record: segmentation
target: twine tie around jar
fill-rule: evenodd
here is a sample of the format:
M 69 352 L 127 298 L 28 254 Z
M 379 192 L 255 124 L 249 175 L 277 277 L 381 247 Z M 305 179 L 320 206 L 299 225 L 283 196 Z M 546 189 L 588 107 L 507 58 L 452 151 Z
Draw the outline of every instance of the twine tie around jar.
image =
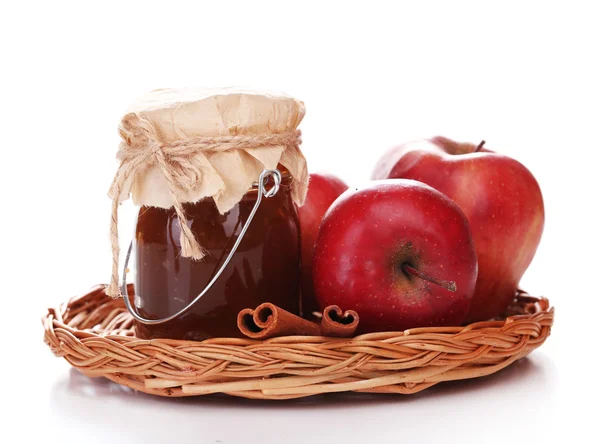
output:
M 203 259 L 205 253 L 188 225 L 183 206 L 182 192 L 195 188 L 202 180 L 202 171 L 191 159 L 201 153 L 206 154 L 239 149 L 246 149 L 279 146 L 297 148 L 301 142 L 301 132 L 297 130 L 283 133 L 254 135 L 238 135 L 195 137 L 177 140 L 167 143 L 163 142 L 155 126 L 149 119 L 137 114 L 132 114 L 122 122 L 119 131 L 122 139 L 117 155 L 120 164 L 110 188 L 109 196 L 112 200 L 111 232 L 112 272 L 111 280 L 106 292 L 111 297 L 122 297 L 119 284 L 119 261 L 118 210 L 123 189 L 129 178 L 142 168 L 156 166 L 167 182 L 169 192 L 181 229 L 180 239 L 182 256 L 197 260 Z

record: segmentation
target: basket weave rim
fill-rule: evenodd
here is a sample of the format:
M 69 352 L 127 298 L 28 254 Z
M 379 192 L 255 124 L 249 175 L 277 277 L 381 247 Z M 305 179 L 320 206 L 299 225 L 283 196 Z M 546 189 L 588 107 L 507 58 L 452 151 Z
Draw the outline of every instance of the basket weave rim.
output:
M 517 293 L 505 318 L 451 327 L 424 327 L 395 332 L 368 333 L 349 338 L 335 338 L 319 336 L 287 336 L 268 339 L 214 338 L 201 341 L 166 339 L 139 339 L 134 336 L 132 318 L 121 299 L 110 298 L 105 294 L 106 285 L 97 285 L 85 294 L 71 298 L 54 308 L 50 308 L 42 319 L 45 342 L 55 356 L 64 358 L 73 367 L 90 377 L 105 377 L 120 384 L 149 394 L 174 397 L 225 393 L 233 396 L 262 399 L 289 399 L 333 392 L 356 392 L 413 394 L 445 381 L 482 377 L 496 372 L 527 355 L 547 340 L 554 322 L 554 310 L 547 298 L 531 296 L 521 290 Z

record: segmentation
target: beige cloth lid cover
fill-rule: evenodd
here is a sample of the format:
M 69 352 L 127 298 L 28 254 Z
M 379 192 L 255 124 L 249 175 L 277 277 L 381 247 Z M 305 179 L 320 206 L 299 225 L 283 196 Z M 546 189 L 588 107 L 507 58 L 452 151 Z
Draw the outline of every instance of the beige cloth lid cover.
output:
M 139 116 L 146 117 L 155 127 L 162 143 L 166 143 L 198 137 L 246 135 L 266 135 L 296 131 L 305 114 L 305 107 L 302 102 L 282 93 L 251 91 L 234 88 L 218 89 L 161 89 L 147 93 L 132 104 L 123 118 L 121 125 L 133 133 Z M 276 168 L 279 163 L 286 167 L 294 179 L 293 188 L 293 198 L 299 205 L 303 204 L 308 184 L 308 175 L 305 158 L 298 147 L 270 146 L 264 147 L 204 152 L 200 150 L 189 160 L 202 172 L 200 179 L 189 190 L 181 189 L 179 197 L 182 202 L 195 202 L 206 197 L 212 197 L 221 213 L 228 211 L 234 206 L 257 180 L 262 170 Z M 131 193 L 134 204 L 170 208 L 174 202 L 168 190 L 168 183 L 157 167 L 151 164 L 137 171 L 121 191 L 120 201 L 126 200 Z
M 180 203 L 198 201 L 204 198 L 212 198 L 220 212 L 224 213 L 237 204 L 257 180 L 264 169 L 274 169 L 281 163 L 293 176 L 292 197 L 298 205 L 302 205 L 307 192 L 309 176 L 305 158 L 300 149 L 300 134 L 297 128 L 306 113 L 304 103 L 281 92 L 253 91 L 236 88 L 217 89 L 159 89 L 145 94 L 132 104 L 122 119 L 119 130 L 122 139 L 117 157 L 121 162 L 109 194 L 113 201 L 113 218 L 111 231 L 113 252 L 113 277 L 107 293 L 116 296 L 120 296 L 118 285 L 118 256 L 117 211 L 119 203 L 132 197 L 134 204 L 164 208 L 175 207 L 181 222 L 185 220 Z M 203 256 L 201 249 L 195 250 L 193 235 L 186 224 L 182 224 L 182 255 L 198 259 Z

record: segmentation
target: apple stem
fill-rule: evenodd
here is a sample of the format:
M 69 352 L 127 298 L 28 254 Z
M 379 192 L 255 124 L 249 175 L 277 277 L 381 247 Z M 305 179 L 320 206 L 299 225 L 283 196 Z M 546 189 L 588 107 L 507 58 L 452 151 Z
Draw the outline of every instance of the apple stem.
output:
M 482 140 L 473 152 L 479 152 L 483 147 L 485 143 L 485 140 Z
M 457 289 L 455 281 L 446 281 L 437 279 L 429 275 L 418 270 L 407 264 L 402 265 L 402 270 L 407 273 L 425 280 L 437 285 L 447 290 L 455 293 Z

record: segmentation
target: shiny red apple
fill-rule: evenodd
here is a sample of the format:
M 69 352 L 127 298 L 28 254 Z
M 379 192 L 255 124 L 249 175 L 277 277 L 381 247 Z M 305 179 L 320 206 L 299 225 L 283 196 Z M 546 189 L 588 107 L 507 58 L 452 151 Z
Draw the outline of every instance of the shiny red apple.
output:
M 458 204 L 469 221 L 478 258 L 479 270 L 477 284 L 467 322 L 486 320 L 501 315 L 513 298 L 522 277 L 532 260 L 541 239 L 544 223 L 544 205 L 540 187 L 531 172 L 515 159 L 488 150 L 481 144 L 460 143 L 443 137 L 437 137 L 430 140 L 416 141 L 391 149 L 380 159 L 373 172 L 372 179 L 397 178 L 414 179 L 428 184 L 445 194 Z
M 302 311 L 305 316 L 309 317 L 311 313 L 320 310 L 314 295 L 312 280 L 312 257 L 320 223 L 325 213 L 338 196 L 348 189 L 348 185 L 337 176 L 327 173 L 311 173 L 308 190 L 304 204 L 298 208 L 301 230 L 302 288 Z
M 467 219 L 457 205 L 439 191 L 419 182 L 408 180 L 373 181 L 363 187 L 349 189 L 334 202 L 323 218 L 316 243 L 313 265 L 313 280 L 315 293 L 320 306 L 336 305 L 357 311 L 360 317 L 359 332 L 396 331 L 417 327 L 459 325 L 464 321 L 474 290 L 477 272 L 477 260 Z

